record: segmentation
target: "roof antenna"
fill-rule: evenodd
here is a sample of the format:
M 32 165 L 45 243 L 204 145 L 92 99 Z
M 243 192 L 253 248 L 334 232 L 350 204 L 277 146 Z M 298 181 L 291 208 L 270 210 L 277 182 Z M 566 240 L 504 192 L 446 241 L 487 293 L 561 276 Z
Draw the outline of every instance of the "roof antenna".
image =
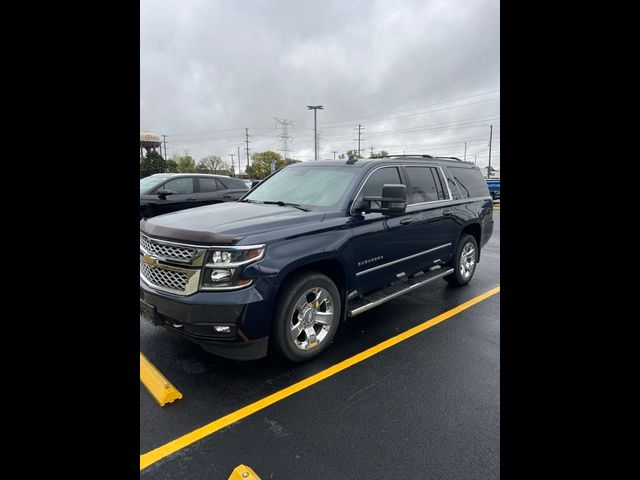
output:
M 349 157 L 349 158 L 346 163 L 346 164 L 351 165 L 355 163 L 358 159 L 355 155 L 356 154 L 351 154 Z

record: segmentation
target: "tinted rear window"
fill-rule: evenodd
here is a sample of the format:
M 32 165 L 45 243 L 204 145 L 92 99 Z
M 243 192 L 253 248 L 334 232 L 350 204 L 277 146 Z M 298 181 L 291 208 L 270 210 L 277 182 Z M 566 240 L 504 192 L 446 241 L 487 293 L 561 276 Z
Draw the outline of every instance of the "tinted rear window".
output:
M 464 198 L 473 197 L 483 197 L 489 195 L 487 184 L 479 169 L 472 168 L 452 167 L 448 167 L 450 172 L 452 173 L 459 188 Z
M 244 181 L 238 179 L 230 178 L 218 178 L 218 182 L 219 181 L 228 189 L 241 189 L 246 190 L 249 188 L 248 187 Z

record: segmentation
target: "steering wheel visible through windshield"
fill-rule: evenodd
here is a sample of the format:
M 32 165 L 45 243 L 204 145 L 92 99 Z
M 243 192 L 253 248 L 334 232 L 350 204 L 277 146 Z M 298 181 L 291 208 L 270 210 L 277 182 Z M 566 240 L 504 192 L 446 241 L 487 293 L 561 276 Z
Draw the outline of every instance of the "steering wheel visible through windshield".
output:
M 267 180 L 260 184 L 252 191 L 244 197 L 242 201 L 262 203 L 271 203 L 292 204 L 311 209 L 327 210 L 337 205 L 342 199 L 346 193 L 355 173 L 354 169 L 335 167 L 296 166 L 286 168 L 278 172 Z

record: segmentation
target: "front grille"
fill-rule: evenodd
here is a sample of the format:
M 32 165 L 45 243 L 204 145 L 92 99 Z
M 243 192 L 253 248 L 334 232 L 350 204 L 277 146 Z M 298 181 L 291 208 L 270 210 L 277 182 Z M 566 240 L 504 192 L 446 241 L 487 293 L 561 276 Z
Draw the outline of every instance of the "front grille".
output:
M 140 246 L 149 253 L 170 260 L 174 260 L 183 263 L 190 262 L 196 253 L 196 248 L 191 248 L 167 244 L 156 241 L 140 233 Z
M 186 273 L 171 270 L 156 266 L 151 266 L 144 263 L 141 255 L 140 260 L 140 273 L 151 285 L 176 292 L 177 293 L 185 293 L 189 279 Z

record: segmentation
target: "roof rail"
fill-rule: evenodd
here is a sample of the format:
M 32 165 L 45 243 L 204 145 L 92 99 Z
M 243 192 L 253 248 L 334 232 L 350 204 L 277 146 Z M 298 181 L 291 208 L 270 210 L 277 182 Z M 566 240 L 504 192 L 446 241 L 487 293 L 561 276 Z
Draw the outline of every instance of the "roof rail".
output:
M 451 159 L 456 160 L 462 162 L 464 161 L 462 160 L 457 157 L 440 157 L 438 158 Z
M 394 154 L 390 155 L 386 155 L 381 157 L 375 157 L 377 158 L 381 158 L 400 157 L 415 157 L 432 158 L 436 158 L 431 155 L 425 154 Z

